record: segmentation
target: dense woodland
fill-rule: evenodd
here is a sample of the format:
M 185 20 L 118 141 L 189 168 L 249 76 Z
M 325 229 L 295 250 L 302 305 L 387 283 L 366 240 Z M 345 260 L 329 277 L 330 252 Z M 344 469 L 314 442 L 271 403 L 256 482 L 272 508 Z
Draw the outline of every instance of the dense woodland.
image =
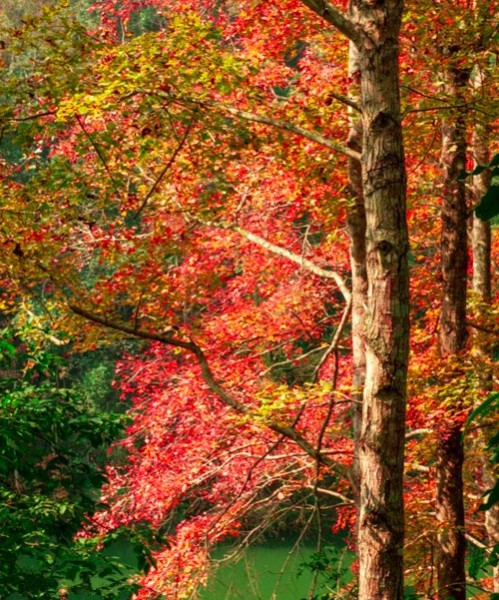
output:
M 0 387 L 0 597 L 69 599 L 84 591 L 96 598 L 194 599 L 209 579 L 212 550 L 230 540 L 238 551 L 285 531 L 317 545 L 315 572 L 331 569 L 324 547 L 330 531 L 341 532 L 355 556 L 348 583 L 310 591 L 309 600 L 337 598 L 367 600 L 499 598 L 498 406 L 499 250 L 494 224 L 499 213 L 497 134 L 497 5 L 488 0 L 352 0 L 3 0 L 0 7 Z M 124 538 L 134 547 L 139 567 L 122 564 L 108 549 Z

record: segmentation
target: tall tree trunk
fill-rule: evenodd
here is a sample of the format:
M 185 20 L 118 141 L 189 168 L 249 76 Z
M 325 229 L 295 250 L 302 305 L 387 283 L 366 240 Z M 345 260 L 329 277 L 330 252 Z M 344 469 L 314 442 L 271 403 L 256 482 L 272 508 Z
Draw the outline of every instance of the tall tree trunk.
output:
M 472 288 L 478 305 L 477 309 L 479 313 L 486 312 L 491 302 L 491 228 L 489 222 L 483 222 L 474 215 L 472 232 L 473 270 Z M 490 359 L 491 348 L 481 333 L 477 331 L 473 341 L 473 354 L 478 363 L 477 374 L 482 390 L 492 391 L 492 370 L 487 366 Z M 472 147 L 475 166 L 489 164 L 488 137 L 485 126 L 476 125 L 473 132 Z M 495 503 L 485 514 L 485 525 L 489 546 L 499 545 L 499 505 Z M 490 172 L 486 170 L 473 178 L 471 187 L 474 205 L 478 203 L 485 193 L 490 185 Z M 489 489 L 493 487 L 499 476 L 497 465 L 492 465 L 485 456 L 483 462 L 483 481 L 485 489 Z M 493 571 L 493 591 L 499 594 L 499 566 L 494 566 Z M 480 435 L 480 443 L 485 446 L 488 442 L 489 437 L 486 431 Z
M 367 304 L 364 320 L 366 359 L 366 369 L 359 448 L 360 508 L 358 519 L 359 600 L 401 600 L 403 596 L 403 553 L 404 531 L 403 494 L 404 439 L 409 338 L 409 310 L 408 237 L 406 214 L 406 174 L 400 114 L 399 75 L 399 36 L 403 6 L 403 0 L 351 0 L 349 17 L 342 14 L 327 0 L 303 0 L 301 1 L 354 42 L 357 48 L 361 80 L 362 142 L 362 189 L 365 203 L 366 225 L 366 248 Z
M 406 217 L 406 176 L 400 114 L 398 55 L 398 40 L 403 4 L 397 0 L 367 2 L 353 1 L 353 15 L 368 36 L 358 47 L 361 78 L 362 132 L 362 180 L 366 217 L 366 269 L 368 284 L 368 298 L 365 319 L 366 375 L 363 402 L 361 435 L 359 444 L 360 502 L 358 549 L 359 553 L 359 600 L 398 600 L 403 598 L 403 557 L 404 523 L 402 484 L 403 478 L 406 389 L 409 343 L 408 240 Z
M 360 161 L 349 158 L 348 167 L 349 190 L 351 198 L 347 219 L 347 225 L 350 242 L 350 255 L 352 286 L 352 350 L 353 358 L 352 405 L 352 424 L 354 444 L 354 458 L 352 468 L 352 479 L 354 483 L 354 494 L 356 511 L 358 518 L 360 501 L 359 458 L 359 446 L 361 431 L 363 394 L 364 390 L 366 367 L 364 332 L 365 314 L 367 303 L 366 241 L 366 221 L 362 183 L 362 170 Z M 350 148 L 362 153 L 362 123 L 357 115 L 351 113 L 350 118 L 351 125 L 347 143 Z M 350 80 L 355 81 L 359 75 L 358 53 L 354 44 L 350 43 L 349 70 Z M 358 529 L 355 537 L 358 539 Z M 350 94 L 351 98 L 355 92 Z
M 442 141 L 443 193 L 441 250 L 443 293 L 439 339 L 440 354 L 444 358 L 449 358 L 448 382 L 449 387 L 462 381 L 463 374 L 454 365 L 459 361 L 451 361 L 465 349 L 467 339 L 466 320 L 467 252 L 467 212 L 464 182 L 457 179 L 465 168 L 466 154 L 466 131 L 464 115 L 457 114 L 442 123 Z M 465 534 L 462 469 L 464 458 L 462 438 L 461 402 L 454 402 L 447 410 L 437 445 L 436 483 L 437 487 L 436 514 L 439 525 L 437 537 L 437 564 L 438 598 L 444 600 L 452 596 L 456 600 L 465 600 L 466 595 L 465 574 Z M 448 96 L 456 100 L 462 96 L 462 90 L 469 75 L 457 68 L 449 68 L 446 73 L 446 91 Z

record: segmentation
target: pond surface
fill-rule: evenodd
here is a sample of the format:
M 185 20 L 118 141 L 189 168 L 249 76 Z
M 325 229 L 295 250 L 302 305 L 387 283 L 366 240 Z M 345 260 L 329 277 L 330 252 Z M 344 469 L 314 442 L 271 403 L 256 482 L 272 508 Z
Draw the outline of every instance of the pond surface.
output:
M 212 554 L 217 565 L 210 577 L 208 586 L 200 592 L 199 600 L 307 600 L 313 578 L 313 564 L 322 566 L 317 579 L 316 593 L 335 590 L 340 582 L 345 583 L 351 579 L 349 567 L 354 555 L 346 549 L 341 538 L 329 538 L 322 553 L 318 554 L 315 546 L 305 544 L 296 549 L 294 539 L 283 539 L 253 546 L 241 553 L 238 560 L 228 559 L 233 553 L 233 547 L 224 544 Z M 111 554 L 120 558 L 125 563 L 135 567 L 136 561 L 131 545 L 127 541 L 123 540 L 115 543 L 110 550 Z M 69 600 L 101 600 L 97 591 L 93 593 L 69 593 Z M 23 596 L 12 594 L 4 600 L 26 600 Z M 99 578 L 97 573 L 92 583 L 98 583 Z
M 301 600 L 307 598 L 313 578 L 311 563 L 320 563 L 323 567 L 318 576 L 316 592 L 324 592 L 350 580 L 349 566 L 353 559 L 352 554 L 346 550 L 339 539 L 334 545 L 330 543 L 325 549 L 325 554 L 317 555 L 315 546 L 305 545 L 296 551 L 292 541 L 267 543 L 249 548 L 237 563 L 230 562 L 221 564 L 211 577 L 207 589 L 201 593 L 201 600 Z M 221 548 L 212 555 L 216 559 L 223 559 L 225 555 L 230 554 L 229 548 Z

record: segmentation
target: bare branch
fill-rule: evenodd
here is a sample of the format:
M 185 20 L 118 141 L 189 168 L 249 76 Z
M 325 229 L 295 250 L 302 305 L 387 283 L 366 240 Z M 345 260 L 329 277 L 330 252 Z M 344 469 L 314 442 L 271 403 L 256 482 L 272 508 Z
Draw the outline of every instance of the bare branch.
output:
M 34 120 L 48 116 L 52 116 L 56 114 L 57 114 L 57 110 L 52 110 L 50 111 L 45 111 L 23 117 L 12 117 L 4 119 L 4 120 L 14 122 L 23 122 L 27 121 Z
M 201 224 L 211 227 L 235 231 L 245 238 L 254 243 L 277 255 L 288 259 L 306 269 L 323 278 L 333 279 L 347 302 L 351 302 L 351 293 L 344 279 L 335 271 L 321 268 L 311 261 L 302 256 L 274 244 L 270 242 L 258 235 L 250 232 L 236 225 L 226 225 L 226 224 L 196 219 Z
M 467 540 L 477 547 L 482 549 L 487 550 L 487 553 L 490 553 L 490 547 L 485 544 L 477 538 L 469 533 L 466 533 L 465 536 Z
M 269 125 L 278 129 L 286 130 L 301 136 L 317 143 L 329 149 L 349 157 L 360 162 L 361 154 L 353 150 L 334 140 L 329 139 L 316 132 L 310 131 L 292 123 L 266 116 L 259 115 L 231 107 L 219 102 L 203 101 L 204 105 L 213 107 L 245 120 Z
M 324 346 L 320 346 L 298 356 L 296 356 L 291 359 L 283 360 L 284 361 L 275 362 L 262 372 L 259 375 L 263 376 L 270 372 L 274 369 L 283 366 L 287 365 L 294 364 L 307 358 L 311 355 L 324 350 Z
M 327 0 L 301 0 L 303 4 L 309 8 L 327 22 L 332 25 L 349 39 L 357 45 L 361 44 L 365 36 L 347 16 L 336 8 Z
M 411 465 L 410 468 L 411 471 L 415 471 L 423 473 L 429 473 L 431 470 L 431 468 L 425 465 L 417 464 L 413 464 L 415 465 Z
M 329 346 L 324 353 L 316 367 L 313 374 L 312 381 L 315 382 L 319 374 L 321 368 L 327 359 L 330 354 L 337 351 L 339 342 L 344 329 L 348 321 L 352 305 L 352 301 L 351 297 L 347 299 L 347 304 L 345 307 L 340 323 L 332 340 Z
M 401 116 L 401 120 L 405 119 L 407 115 L 415 113 L 430 112 L 446 110 L 453 110 L 462 108 L 466 108 L 472 105 L 475 102 L 467 102 L 459 104 L 450 104 L 446 106 L 439 106 L 418 108 L 406 110 Z M 489 117 L 494 118 L 494 115 L 486 112 L 481 109 L 475 107 L 470 109 L 482 113 Z
M 95 142 L 90 134 L 87 130 L 82 119 L 76 114 L 76 121 L 80 127 L 85 136 L 89 141 L 91 145 L 94 149 L 103 165 L 108 175 L 110 180 L 116 188 L 117 187 L 117 183 L 114 178 L 112 173 L 108 165 L 104 155 L 99 147 Z
M 359 104 L 350 98 L 346 96 L 329 91 L 328 93 L 328 97 L 338 100 L 339 102 L 348 106 L 358 112 L 362 114 L 362 110 Z
M 414 430 L 406 432 L 405 437 L 406 442 L 407 440 L 412 439 L 421 435 L 426 435 L 434 433 L 434 430 L 430 428 L 419 428 Z
M 499 331 L 496 329 L 489 328 L 472 322 L 468 320 L 467 319 L 466 324 L 469 326 L 480 331 L 494 335 L 498 335 Z
M 314 489 L 317 492 L 321 494 L 331 496 L 340 499 L 344 503 L 348 505 L 354 505 L 354 501 L 346 496 L 336 491 L 310 485 L 305 486 L 310 489 Z
M 236 225 L 228 227 L 237 232 L 244 237 L 249 240 L 280 256 L 287 258 L 319 276 L 324 278 L 333 279 L 347 302 L 351 300 L 351 295 L 347 285 L 343 278 L 335 271 L 321 268 L 309 260 L 286 249 L 276 245 L 255 234 L 252 233 Z

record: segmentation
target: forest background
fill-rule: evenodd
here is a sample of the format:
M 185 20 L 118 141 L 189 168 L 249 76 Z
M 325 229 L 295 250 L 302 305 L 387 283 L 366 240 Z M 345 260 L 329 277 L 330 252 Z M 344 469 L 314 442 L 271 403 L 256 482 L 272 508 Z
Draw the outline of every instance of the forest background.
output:
M 496 73 L 497 10 L 492 1 L 414 2 L 404 8 L 397 0 L 339 2 L 284 0 L 275 3 L 195 0 L 100 1 L 96 2 L 4 2 L 0 11 L 1 94 L 2 420 L 0 432 L 2 595 L 19 594 L 29 598 L 70 597 L 83 589 L 109 599 L 134 590 L 138 597 L 194 598 L 209 577 L 211 549 L 233 537 L 241 549 L 292 525 L 301 537 L 317 537 L 316 572 L 329 568 L 324 550 L 324 532 L 348 530 L 348 543 L 358 556 L 351 583 L 309 596 L 396 600 L 408 594 L 463 600 L 467 591 L 492 596 L 499 594 L 497 484 L 497 453 L 497 245 L 489 224 L 497 212 Z M 126 535 L 140 557 L 141 574 L 135 578 L 104 549 Z

